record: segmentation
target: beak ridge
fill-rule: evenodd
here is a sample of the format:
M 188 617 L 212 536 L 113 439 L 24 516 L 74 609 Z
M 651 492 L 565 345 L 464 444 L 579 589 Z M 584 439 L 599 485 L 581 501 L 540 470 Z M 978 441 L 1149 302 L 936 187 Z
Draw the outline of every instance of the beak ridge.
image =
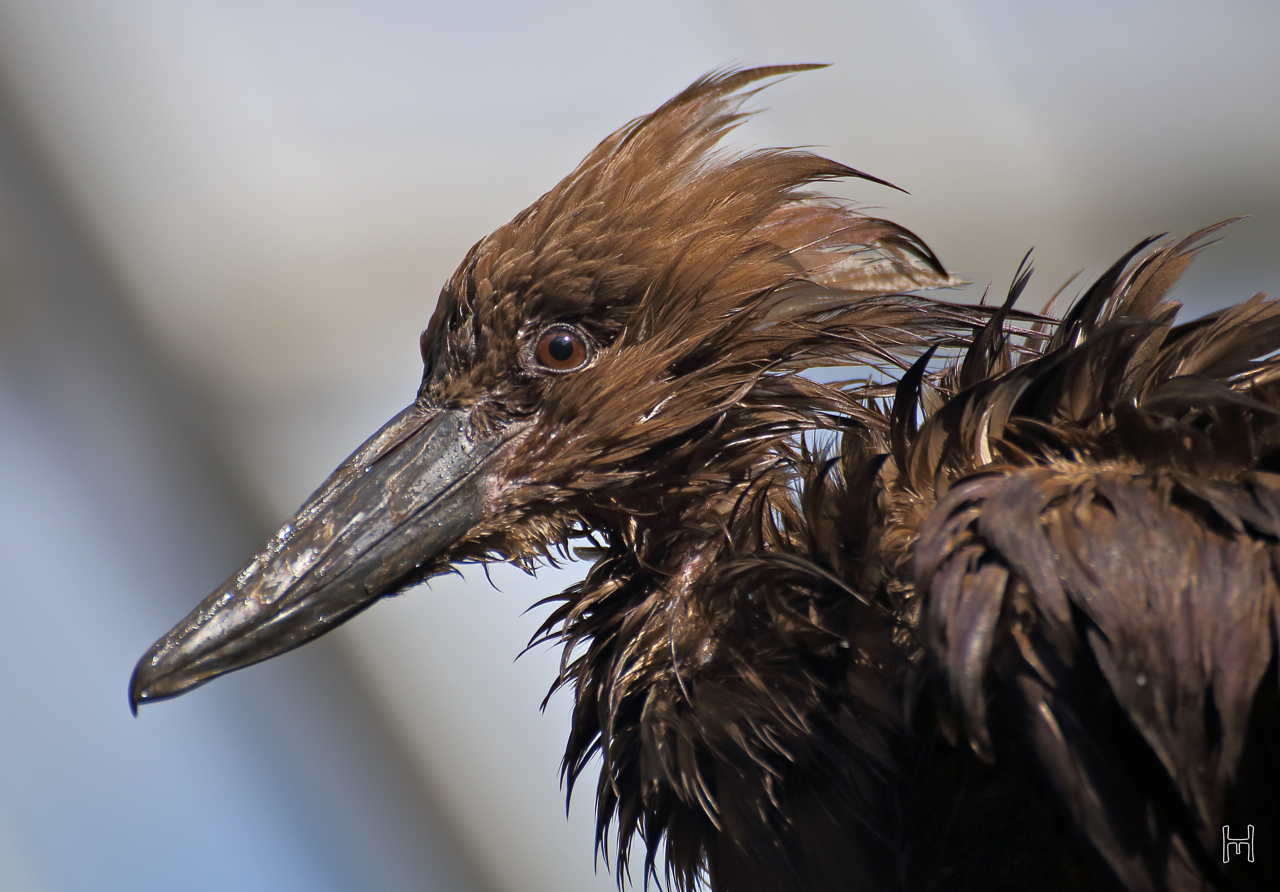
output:
M 172 697 L 226 673 L 291 650 L 344 622 L 381 598 L 446 569 L 442 556 L 481 520 L 494 492 L 501 487 L 499 456 L 517 429 L 478 436 L 472 430 L 471 409 L 425 410 L 414 404 L 397 415 L 356 451 L 239 572 L 227 580 L 165 637 L 156 642 L 135 668 L 130 684 L 130 707 L 136 716 L 137 704 Z

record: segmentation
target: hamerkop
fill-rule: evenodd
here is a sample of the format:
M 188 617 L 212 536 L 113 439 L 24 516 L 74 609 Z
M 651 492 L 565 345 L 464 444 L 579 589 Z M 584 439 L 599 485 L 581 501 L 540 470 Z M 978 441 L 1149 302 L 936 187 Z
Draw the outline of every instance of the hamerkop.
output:
M 1022 273 L 1001 309 L 964 307 L 912 293 L 955 283 L 923 241 L 894 223 L 861 215 L 815 191 L 818 183 L 867 175 L 804 151 L 724 152 L 717 141 L 741 119 L 747 85 L 812 66 L 716 72 L 606 139 L 564 181 L 472 249 L 444 289 L 421 343 L 425 371 L 416 400 L 358 449 L 261 551 L 147 653 L 132 678 L 132 704 L 165 698 L 305 643 L 375 603 L 464 561 L 510 560 L 529 567 L 583 539 L 596 559 L 584 580 L 556 598 L 542 635 L 565 645 L 559 685 L 575 697 L 564 771 L 570 787 L 598 756 L 598 841 L 612 848 L 622 882 L 632 845 L 643 845 L 647 878 L 719 890 L 1159 890 L 1280 888 L 1280 700 L 1277 687 L 1277 565 L 1280 536 L 1280 306 L 1261 297 L 1183 324 L 1166 293 L 1214 227 L 1177 242 L 1144 242 L 1126 254 L 1055 324 L 1011 309 L 1029 276 Z M 850 384 L 821 384 L 808 370 L 851 365 Z

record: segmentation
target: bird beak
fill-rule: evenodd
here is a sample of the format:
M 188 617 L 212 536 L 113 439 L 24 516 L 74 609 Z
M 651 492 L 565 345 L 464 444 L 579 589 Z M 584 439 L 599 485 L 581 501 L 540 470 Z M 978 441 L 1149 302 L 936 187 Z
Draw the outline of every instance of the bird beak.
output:
M 170 698 L 218 676 L 286 652 L 339 625 L 380 598 L 448 569 L 444 554 L 478 524 L 500 488 L 503 448 L 520 429 L 507 428 L 494 434 L 477 435 L 472 429 L 470 409 L 427 410 L 415 405 L 398 414 L 362 446 L 324 484 L 247 565 L 209 596 L 182 622 L 152 647 L 135 668 L 130 687 L 131 707 L 136 714 L 137 703 Z

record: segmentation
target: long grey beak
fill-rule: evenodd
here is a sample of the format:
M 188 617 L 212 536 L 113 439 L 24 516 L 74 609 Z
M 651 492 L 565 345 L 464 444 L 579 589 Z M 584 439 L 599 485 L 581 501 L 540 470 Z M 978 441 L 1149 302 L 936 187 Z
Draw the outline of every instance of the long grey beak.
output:
M 210 595 L 188 617 L 154 645 L 136 666 L 130 685 L 130 705 L 136 715 L 137 704 L 172 697 L 224 674 L 291 650 L 341 624 L 382 597 L 448 569 L 442 555 L 477 524 L 501 483 L 494 471 L 503 447 L 515 430 L 478 437 L 472 434 L 470 410 L 427 410 L 415 405 L 399 413 L 351 456 L 246 566 Z

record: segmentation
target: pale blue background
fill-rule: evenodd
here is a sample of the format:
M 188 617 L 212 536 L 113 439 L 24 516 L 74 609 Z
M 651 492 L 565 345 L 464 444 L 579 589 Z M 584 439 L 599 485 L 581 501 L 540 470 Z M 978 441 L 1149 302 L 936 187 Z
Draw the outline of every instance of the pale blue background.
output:
M 1002 290 L 1027 247 L 1037 246 L 1036 303 L 1079 268 L 1094 275 L 1141 236 L 1253 213 L 1200 261 L 1183 291 L 1200 309 L 1280 286 L 1279 6 L 1264 3 L 762 2 L 304 2 L 300 0 L 0 0 L 0 786 L 0 890 L 469 890 L 570 892 L 613 889 L 609 875 L 592 873 L 591 802 L 578 800 L 567 822 L 557 774 L 568 704 L 537 712 L 557 655 L 539 651 L 512 662 L 540 620 L 523 609 L 573 576 L 495 572 L 496 593 L 477 571 L 379 606 L 319 644 L 129 717 L 125 689 L 135 659 L 240 562 L 366 434 L 412 398 L 419 374 L 416 342 L 440 285 L 472 242 L 534 200 L 610 130 L 657 105 L 701 73 L 728 63 L 835 62 L 769 89 L 756 103 L 772 109 L 734 137 L 743 145 L 808 144 L 910 190 L 910 196 L 856 183 L 842 192 L 916 229 L 961 276 Z

